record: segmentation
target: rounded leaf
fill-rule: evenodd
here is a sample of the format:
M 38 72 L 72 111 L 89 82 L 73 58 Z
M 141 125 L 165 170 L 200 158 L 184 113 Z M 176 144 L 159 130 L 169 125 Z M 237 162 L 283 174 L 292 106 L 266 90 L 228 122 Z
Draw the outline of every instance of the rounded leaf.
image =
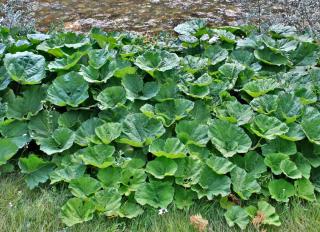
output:
M 274 117 L 269 116 L 260 114 L 260 115 L 255 116 L 254 120 L 253 121 L 250 125 L 250 129 L 257 135 L 260 137 L 270 140 L 274 139 L 278 136 L 282 135 L 288 132 L 290 130 L 289 129 L 286 124 L 282 122 L 278 119 Z
M 122 127 L 121 123 L 106 123 L 102 125 L 95 128 L 95 133 L 104 144 L 108 144 L 119 137 L 122 131 Z
M 171 159 L 178 158 L 182 158 L 186 156 L 187 150 L 184 144 L 180 142 L 181 141 L 177 138 L 169 138 L 165 140 L 164 139 L 160 139 L 154 140 L 150 146 L 149 147 L 149 152 L 157 156 L 163 156 Z
M 135 194 L 135 199 L 139 204 L 144 205 L 149 205 L 155 208 L 167 208 L 168 205 L 173 201 L 174 193 L 174 189 L 171 184 L 172 183 L 160 181 L 153 181 L 149 183 L 145 183 L 138 188 Z
M 92 219 L 93 219 L 93 214 L 95 211 L 95 207 L 94 203 L 90 200 L 84 201 L 78 198 L 72 198 L 67 201 L 65 205 L 62 206 L 61 217 L 63 222 L 68 226 L 72 226 L 76 224 L 88 221 Z
M 11 140 L 13 139 L 4 138 L 0 138 L 0 166 L 4 164 L 11 158 L 16 154 L 19 149 L 19 147 Z
M 124 88 L 120 86 L 112 86 L 114 87 L 109 87 L 100 92 L 97 97 L 97 102 L 98 100 L 99 104 L 98 106 L 100 110 L 105 110 L 111 108 L 111 109 L 123 104 L 126 102 L 126 93 Z
M 252 142 L 248 135 L 244 131 L 243 129 L 227 121 L 217 120 L 217 119 L 212 121 L 211 125 L 209 127 L 209 136 L 213 145 L 220 151 L 223 156 L 227 157 L 231 157 L 238 153 L 246 153 L 251 148 Z
M 50 137 L 46 138 L 40 138 L 36 141 L 40 146 L 40 150 L 41 150 L 47 154 L 50 155 L 57 153 L 60 153 L 68 149 L 72 146 L 75 139 L 75 135 L 73 131 L 67 128 L 57 128 Z
M 115 161 L 113 155 L 115 151 L 114 147 L 109 145 L 101 144 L 102 145 L 97 145 L 90 147 L 88 147 L 79 151 L 79 155 L 83 161 L 86 165 L 91 165 L 98 168 L 106 168 L 112 165 Z
M 228 225 L 231 227 L 238 225 L 241 230 L 244 230 L 247 226 L 249 223 L 249 216 L 245 209 L 244 209 L 239 206 L 232 206 L 231 208 L 227 210 L 227 211 L 224 215 Z
M 199 146 L 205 146 L 208 142 L 210 138 L 208 136 L 208 126 L 200 123 L 199 121 L 189 121 L 185 120 L 178 123 L 177 124 L 175 128 L 175 131 L 179 139 L 186 144 L 193 144 Z
M 141 69 L 153 74 L 153 72 L 158 71 L 162 72 L 170 70 L 178 66 L 180 61 L 179 57 L 174 53 L 171 53 L 167 51 L 159 50 L 154 50 L 156 51 L 149 50 L 144 53 L 136 58 L 135 65 L 136 65 Z
M 18 52 L 14 54 L 7 53 L 4 58 L 4 65 L 10 77 L 15 81 L 25 85 L 31 85 L 41 83 L 41 80 L 45 78 L 45 59 L 42 55 L 37 55 L 31 52 Z
M 88 92 L 89 87 L 86 81 L 82 77 L 81 75 L 77 73 L 72 71 L 64 75 L 58 76 L 51 84 L 48 89 L 48 100 L 53 104 L 59 106 L 64 106 L 68 105 L 74 107 L 76 107 L 85 101 L 89 97 Z
M 151 119 L 140 113 L 133 114 L 129 114 L 124 120 L 122 124 L 122 134 L 118 140 L 119 143 L 123 143 L 128 144 L 132 146 L 139 147 L 150 144 L 153 141 L 160 136 L 165 133 L 165 130 L 160 122 L 155 119 Z
M 285 180 L 283 179 L 279 179 L 277 180 L 273 180 L 269 182 L 268 188 L 272 198 L 280 202 L 288 202 L 290 197 L 294 196 L 295 194 L 295 190 L 294 186 Z
M 163 157 L 159 157 L 154 160 L 147 163 L 146 170 L 146 171 L 158 179 L 162 179 L 167 176 L 173 176 L 175 173 L 178 167 L 174 160 Z
M 101 183 L 95 179 L 91 177 L 87 176 L 84 176 L 79 178 L 71 180 L 69 184 L 69 189 L 71 189 L 71 193 L 76 197 L 83 198 L 85 199 L 91 195 L 95 193 L 100 189 L 101 189 Z

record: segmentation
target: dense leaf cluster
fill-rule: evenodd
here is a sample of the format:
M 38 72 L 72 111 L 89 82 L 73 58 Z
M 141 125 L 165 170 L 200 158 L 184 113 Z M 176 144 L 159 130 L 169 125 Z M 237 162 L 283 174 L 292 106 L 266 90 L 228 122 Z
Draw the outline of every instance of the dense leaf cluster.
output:
M 244 230 L 251 218 L 260 217 L 261 224 L 280 226 L 280 220 L 271 204 L 275 201 L 284 202 L 295 196 L 310 201 L 316 200 L 315 191 L 320 191 L 320 123 L 319 98 L 320 75 L 319 60 L 319 45 L 309 38 L 295 34 L 294 28 L 279 25 L 271 27 L 268 34 L 259 35 L 247 27 L 208 28 L 202 20 L 195 20 L 176 26 L 178 38 L 170 41 L 147 41 L 141 37 L 126 33 L 107 33 L 94 28 L 88 35 L 69 33 L 60 33 L 52 35 L 30 34 L 25 37 L 11 37 L 9 30 L 2 28 L 0 32 L 0 168 L 2 172 L 10 171 L 17 164 L 25 176 L 28 187 L 33 188 L 50 180 L 51 184 L 66 183 L 73 196 L 62 208 L 62 220 L 69 226 L 92 219 L 95 214 L 132 218 L 142 214 L 146 207 L 161 209 L 166 208 L 171 204 L 180 209 L 188 208 L 198 199 L 219 199 L 222 207 L 227 209 L 225 216 L 229 226 L 237 225 Z

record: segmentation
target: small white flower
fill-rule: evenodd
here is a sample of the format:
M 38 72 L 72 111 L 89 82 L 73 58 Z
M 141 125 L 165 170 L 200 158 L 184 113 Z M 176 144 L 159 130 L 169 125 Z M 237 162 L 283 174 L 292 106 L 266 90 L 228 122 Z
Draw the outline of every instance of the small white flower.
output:
M 165 208 L 161 208 L 160 210 L 159 208 L 159 213 L 157 214 L 162 215 L 168 212 L 169 211 Z
M 12 202 L 9 202 L 9 208 L 12 208 L 13 206 Z

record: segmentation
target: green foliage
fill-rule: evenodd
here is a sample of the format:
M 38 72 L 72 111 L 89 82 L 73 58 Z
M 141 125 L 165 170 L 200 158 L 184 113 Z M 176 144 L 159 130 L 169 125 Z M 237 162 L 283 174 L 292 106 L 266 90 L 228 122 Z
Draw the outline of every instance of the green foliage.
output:
M 0 40 L 0 170 L 9 171 L 15 167 L 16 159 L 30 189 L 50 180 L 52 184 L 67 184 L 73 197 L 62 208 L 62 220 L 69 226 L 89 220 L 97 213 L 111 217 L 133 218 L 143 213 L 146 208 L 166 208 L 173 204 L 180 209 L 189 207 L 200 198 L 210 200 L 220 197 L 223 206 L 228 209 L 225 217 L 230 226 L 236 225 L 245 230 L 250 218 L 264 213 L 262 224 L 279 226 L 280 222 L 275 210 L 266 200 L 271 198 L 279 202 L 288 202 L 291 197 L 296 196 L 309 201 L 315 201 L 319 185 L 320 143 L 319 80 L 320 76 L 318 44 L 293 35 L 284 39 L 280 30 L 259 36 L 242 27 L 208 28 L 202 20 L 194 20 L 177 26 L 178 39 L 169 44 L 145 42 L 144 38 L 128 33 L 106 33 L 94 28 L 89 34 L 61 33 L 50 35 L 30 35 Z M 30 46 L 17 48 L 11 41 L 27 40 Z M 241 207 L 231 202 L 232 198 L 241 200 Z

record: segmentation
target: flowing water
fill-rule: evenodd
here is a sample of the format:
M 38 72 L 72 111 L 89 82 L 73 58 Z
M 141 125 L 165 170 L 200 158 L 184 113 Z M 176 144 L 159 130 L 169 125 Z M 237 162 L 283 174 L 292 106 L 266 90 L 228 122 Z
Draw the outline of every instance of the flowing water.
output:
M 121 31 L 156 32 L 164 30 L 170 30 L 175 25 L 183 21 L 194 18 L 204 18 L 214 24 L 224 24 L 236 22 L 238 12 L 236 4 L 231 0 L 138 0 L 46 0 L 39 0 L 36 15 L 39 29 L 46 30 L 53 24 L 62 23 L 68 29 L 85 31 L 94 26 L 100 27 L 106 30 L 113 31 Z

